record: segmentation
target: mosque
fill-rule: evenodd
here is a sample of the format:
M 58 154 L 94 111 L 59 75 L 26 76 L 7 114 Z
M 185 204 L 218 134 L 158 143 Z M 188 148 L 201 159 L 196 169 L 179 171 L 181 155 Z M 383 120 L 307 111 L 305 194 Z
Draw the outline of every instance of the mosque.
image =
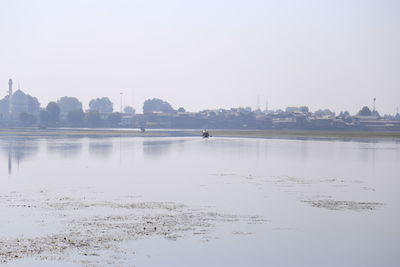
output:
M 20 113 L 26 113 L 38 116 L 40 111 L 40 104 L 36 98 L 24 93 L 20 88 L 13 93 L 13 83 L 12 79 L 9 79 L 8 84 L 8 94 L 4 98 L 0 100 L 0 120 L 14 121 L 19 119 Z

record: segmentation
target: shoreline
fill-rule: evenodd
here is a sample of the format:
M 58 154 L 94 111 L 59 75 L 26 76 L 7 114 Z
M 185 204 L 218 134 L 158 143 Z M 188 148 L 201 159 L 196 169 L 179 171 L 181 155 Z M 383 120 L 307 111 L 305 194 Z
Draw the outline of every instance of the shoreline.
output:
M 220 137 L 229 137 L 252 138 L 280 139 L 292 139 L 296 140 L 300 139 L 311 140 L 379 140 L 400 141 L 400 132 L 377 132 L 355 131 L 324 131 L 302 130 L 227 130 L 219 130 L 211 132 L 212 136 Z
M 47 129 L 25 128 L 5 128 L 0 130 L 0 137 L 63 137 L 61 136 L 70 137 L 197 137 L 201 137 L 201 130 L 190 129 L 149 129 L 142 133 L 139 129 L 128 129 L 118 128 L 114 129 L 94 128 L 51 128 Z M 400 132 L 378 132 L 356 131 L 327 131 L 293 130 L 209 130 L 212 137 L 252 138 L 281 139 L 318 139 L 326 140 L 334 139 L 351 140 L 355 139 L 362 140 L 385 140 L 400 141 Z

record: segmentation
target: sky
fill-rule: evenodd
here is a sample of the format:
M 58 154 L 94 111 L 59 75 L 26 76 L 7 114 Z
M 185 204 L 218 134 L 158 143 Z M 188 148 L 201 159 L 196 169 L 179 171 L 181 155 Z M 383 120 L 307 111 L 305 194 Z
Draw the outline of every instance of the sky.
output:
M 108 97 L 114 102 L 114 110 L 120 110 L 122 92 L 122 105 L 133 105 L 138 112 L 142 112 L 143 101 L 150 98 L 160 98 L 167 101 L 175 108 L 183 107 L 188 111 L 249 106 L 256 109 L 258 97 L 260 108 L 280 109 L 290 106 L 308 106 L 312 111 L 328 108 L 337 112 L 347 110 L 354 114 L 365 105 L 372 107 L 373 98 L 376 97 L 376 108 L 382 114 L 394 114 L 400 105 L 400 1 L 396 0 L 325 0 L 262 1 L 252 0 L 205 0 L 199 1 L 176 0 L 0 0 L 0 98 L 7 94 L 8 79 L 13 78 L 15 89 L 19 85 L 24 92 L 37 97 L 43 106 L 64 96 L 78 97 L 86 108 L 91 98 Z

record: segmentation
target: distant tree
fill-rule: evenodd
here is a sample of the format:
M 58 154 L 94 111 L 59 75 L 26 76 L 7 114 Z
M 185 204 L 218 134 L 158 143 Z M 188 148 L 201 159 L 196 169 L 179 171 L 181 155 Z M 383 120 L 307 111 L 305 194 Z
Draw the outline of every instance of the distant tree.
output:
M 297 107 L 286 107 L 285 110 L 286 113 L 290 113 L 294 112 L 299 111 L 299 108 Z
M 344 117 L 349 117 L 350 115 L 351 114 L 347 111 L 342 112 L 344 111 L 340 112 L 339 114 L 339 117 L 346 118 Z
M 378 111 L 376 110 L 372 111 L 371 114 L 372 116 L 381 117 Z
M 74 125 L 77 125 L 82 124 L 82 123 L 84 119 L 85 115 L 82 109 L 78 109 L 78 110 L 69 111 L 67 115 L 68 121 Z
M 181 106 L 178 110 L 178 112 L 183 113 L 187 111 L 182 107 Z
M 108 119 L 108 121 L 110 125 L 116 127 L 114 126 L 119 126 L 120 122 L 121 124 L 122 114 L 118 112 L 114 112 L 114 113 L 109 114 Z
M 9 97 L 8 95 L 6 96 L 2 99 L 0 101 L 0 113 L 2 113 L 7 114 L 9 109 Z
M 35 116 L 26 112 L 21 112 L 23 113 L 20 113 L 19 117 L 19 121 L 25 125 L 31 125 L 35 124 L 37 120 Z
M 91 126 L 99 126 L 101 121 L 100 115 L 98 111 L 96 110 L 90 110 L 86 115 L 87 123 Z
M 30 114 L 34 114 L 38 115 L 40 111 L 40 104 L 37 98 L 29 95 L 27 95 L 28 105 L 28 113 Z
M 358 113 L 358 115 L 363 116 L 371 116 L 372 114 L 371 110 L 366 106 L 364 106 Z
M 208 111 L 208 116 L 211 118 L 215 118 L 217 115 L 217 113 L 213 111 L 209 112 Z
M 394 116 L 390 114 L 386 114 L 382 117 L 386 120 L 395 120 L 395 116 Z
M 306 106 L 302 106 L 299 108 L 300 112 L 304 113 L 308 113 L 309 112 L 309 108 Z
M 124 113 L 129 114 L 135 114 L 135 109 L 134 108 L 130 106 L 126 106 L 124 109 Z
M 175 111 L 169 103 L 160 99 L 155 98 L 153 99 L 149 99 L 144 102 L 143 108 L 143 112 L 146 114 L 157 112 L 168 113 L 174 113 Z
M 109 98 L 105 97 L 101 98 L 98 98 L 94 99 L 89 102 L 89 107 L 91 111 L 97 111 L 100 113 L 112 113 L 113 111 L 113 104 L 110 100 Z
M 48 111 L 46 110 L 41 110 L 39 114 L 40 122 L 42 124 L 46 124 L 50 123 L 50 116 Z
M 316 111 L 313 113 L 317 116 L 334 116 L 335 114 L 335 113 L 328 109 L 323 109 L 325 110 L 320 109 Z
M 398 113 L 397 112 L 394 119 L 396 120 L 400 120 L 400 114 Z
M 48 122 L 52 124 L 58 123 L 60 114 L 60 109 L 57 103 L 53 102 L 49 102 L 46 108 L 46 110 L 48 113 L 49 120 Z
M 70 97 L 64 96 L 65 97 L 61 97 L 57 102 L 60 108 L 61 114 L 67 114 L 72 111 L 81 110 L 82 110 L 82 104 L 78 99 L 74 97 Z

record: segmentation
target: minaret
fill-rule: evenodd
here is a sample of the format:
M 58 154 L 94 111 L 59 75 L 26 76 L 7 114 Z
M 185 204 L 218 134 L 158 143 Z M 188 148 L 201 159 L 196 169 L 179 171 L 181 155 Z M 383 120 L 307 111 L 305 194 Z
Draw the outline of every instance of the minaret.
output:
M 12 99 L 13 91 L 12 86 L 13 84 L 12 79 L 9 79 L 9 83 L 8 81 L 9 87 L 9 91 L 8 89 L 9 97 L 9 115 L 11 115 L 12 111 Z
M 376 105 L 375 107 L 376 102 L 376 98 L 374 96 L 373 101 L 373 110 L 374 114 L 376 110 Z

